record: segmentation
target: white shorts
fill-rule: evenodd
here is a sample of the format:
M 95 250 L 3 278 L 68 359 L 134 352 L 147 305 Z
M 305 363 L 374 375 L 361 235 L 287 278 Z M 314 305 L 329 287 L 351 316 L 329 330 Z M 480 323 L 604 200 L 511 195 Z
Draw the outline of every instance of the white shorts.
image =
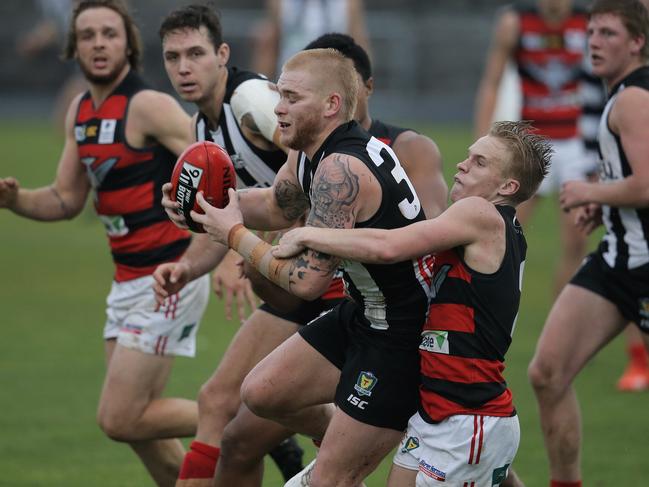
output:
M 587 154 L 583 141 L 579 138 L 572 138 L 570 139 L 552 139 L 551 142 L 554 150 L 548 175 L 543 180 L 537 192 L 538 195 L 545 196 L 560 190 L 562 184 L 571 180 L 585 180 L 587 176 L 597 170 L 597 162 Z
M 487 487 L 498 486 L 506 478 L 509 467 L 513 461 L 519 445 L 520 433 L 518 416 L 504 417 L 464 415 L 454 415 L 437 424 L 426 423 L 417 412 L 410 420 L 407 431 L 392 461 L 397 465 L 410 470 L 417 470 L 416 487 L 432 486 L 447 487 Z
M 162 306 L 158 306 L 155 300 L 153 288 L 153 276 L 147 276 L 123 282 L 113 282 L 107 301 L 107 319 L 103 334 L 104 339 L 117 339 L 117 343 L 128 348 L 138 350 L 148 354 L 184 356 L 193 357 L 195 353 L 196 336 L 199 323 L 207 304 L 210 290 L 209 276 L 205 275 L 187 284 L 180 292 L 168 297 Z

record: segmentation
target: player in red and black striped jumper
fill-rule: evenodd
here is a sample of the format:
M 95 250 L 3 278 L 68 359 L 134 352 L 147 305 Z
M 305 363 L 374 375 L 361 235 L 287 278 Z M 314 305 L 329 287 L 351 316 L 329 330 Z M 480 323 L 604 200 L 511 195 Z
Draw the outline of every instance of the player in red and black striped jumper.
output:
M 388 485 L 396 487 L 434 485 L 441 481 L 457 486 L 500 485 L 505 479 L 518 447 L 519 427 L 510 392 L 502 375 L 505 355 L 510 344 L 518 311 L 526 245 L 522 230 L 515 217 L 516 206 L 531 197 L 547 172 L 551 151 L 549 143 L 541 137 L 530 133 L 528 124 L 521 122 L 500 122 L 494 124 L 487 135 L 477 140 L 469 149 L 468 158 L 459 164 L 450 193 L 452 205 L 438 217 L 394 230 L 364 229 L 343 230 L 308 227 L 293 230 L 282 237 L 275 257 L 288 257 L 307 248 L 349 260 L 377 264 L 386 264 L 434 253 L 434 286 L 436 291 L 420 338 L 421 376 L 419 413 L 410 418 L 408 430 L 396 455 Z M 521 485 L 513 475 L 506 485 Z
M 209 295 L 209 283 L 206 277 L 195 281 L 157 306 L 152 288 L 152 272 L 160 263 L 179 260 L 190 243 L 190 234 L 169 222 L 160 204 L 162 183 L 170 178 L 175 158 L 190 142 L 190 118 L 171 96 L 147 88 L 137 73 L 141 52 L 138 32 L 124 4 L 118 0 L 87 0 L 79 3 L 73 12 L 66 55 L 77 60 L 89 84 L 89 91 L 75 98 L 69 107 L 66 120 L 65 143 L 54 182 L 49 186 L 32 190 L 22 189 L 14 178 L 0 180 L 0 205 L 28 218 L 45 221 L 53 221 L 73 218 L 81 212 L 90 191 L 94 189 L 94 206 L 105 227 L 115 266 L 114 280 L 107 301 L 107 319 L 104 331 L 107 370 L 98 410 L 98 424 L 110 438 L 128 443 L 139 456 L 158 485 L 173 485 L 184 451 L 178 438 L 194 434 L 197 421 L 197 403 L 186 399 L 161 397 L 175 356 L 194 356 L 197 327 Z
M 535 6 L 507 8 L 497 22 L 477 98 L 475 117 L 475 136 L 486 134 L 492 119 L 498 86 L 508 60 L 515 62 L 521 81 L 522 107 L 518 119 L 531 121 L 538 133 L 551 139 L 554 150 L 551 172 L 540 186 L 536 196 L 518 208 L 518 214 L 521 224 L 526 225 L 540 199 L 557 193 L 564 182 L 571 180 L 584 180 L 596 171 L 596 163 L 587 155 L 580 136 L 578 124 L 582 110 L 580 84 L 583 74 L 583 61 L 586 50 L 586 12 L 573 5 L 573 0 L 537 0 Z M 561 250 L 554 280 L 554 293 L 558 294 L 582 260 L 586 251 L 586 236 L 573 225 L 574 214 L 560 211 L 558 226 Z

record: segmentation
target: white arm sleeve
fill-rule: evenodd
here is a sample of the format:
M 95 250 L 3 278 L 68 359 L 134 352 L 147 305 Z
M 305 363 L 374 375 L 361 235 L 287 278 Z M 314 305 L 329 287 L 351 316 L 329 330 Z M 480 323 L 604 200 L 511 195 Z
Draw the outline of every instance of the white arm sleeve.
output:
M 273 111 L 279 100 L 279 93 L 269 87 L 269 80 L 261 79 L 252 79 L 243 82 L 237 87 L 231 97 L 230 106 L 240 126 L 244 116 L 249 114 L 252 118 L 259 131 L 268 141 L 273 142 L 273 136 L 277 127 L 277 117 Z

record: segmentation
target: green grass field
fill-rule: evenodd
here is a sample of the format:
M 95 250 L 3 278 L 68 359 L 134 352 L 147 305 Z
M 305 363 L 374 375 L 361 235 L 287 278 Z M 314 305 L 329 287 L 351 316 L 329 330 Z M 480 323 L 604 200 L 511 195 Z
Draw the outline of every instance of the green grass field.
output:
M 104 301 L 110 285 L 112 268 L 103 229 L 88 210 L 74 221 L 51 224 L 23 220 L 6 211 L 0 211 L 0 331 L 0 486 L 22 487 L 31 486 L 152 486 L 143 468 L 126 446 L 106 440 L 94 422 L 95 409 L 104 371 L 101 331 L 104 321 Z M 613 386 L 624 365 L 623 341 L 618 339 L 589 364 L 576 383 L 583 410 L 584 445 L 583 452 L 584 486 L 649 486 L 649 464 L 646 460 L 648 394 L 618 394 Z M 549 201 L 542 204 L 526 232 L 529 246 L 522 303 L 513 343 L 507 359 L 507 378 L 513 390 L 521 421 L 522 439 L 515 466 L 528 487 L 547 486 L 547 467 L 533 394 L 526 380 L 526 369 L 551 302 L 551 276 L 559 246 L 555 225 L 556 205 Z M 53 179 L 62 142 L 46 124 L 0 123 L 0 177 L 16 175 L 26 188 L 47 184 Z M 197 359 L 178 359 L 167 394 L 193 397 L 215 366 L 238 325 L 223 320 L 220 302 L 213 298 L 199 334 Z M 447 177 L 455 172 L 455 163 L 463 158 L 472 137 L 466 127 L 434 127 L 422 130 L 437 141 L 444 156 Z M 368 487 L 384 486 L 389 464 L 389 459 L 367 481 Z M 269 463 L 264 486 L 281 486 L 280 475 Z M 311 457 L 313 453 L 308 441 L 302 441 Z

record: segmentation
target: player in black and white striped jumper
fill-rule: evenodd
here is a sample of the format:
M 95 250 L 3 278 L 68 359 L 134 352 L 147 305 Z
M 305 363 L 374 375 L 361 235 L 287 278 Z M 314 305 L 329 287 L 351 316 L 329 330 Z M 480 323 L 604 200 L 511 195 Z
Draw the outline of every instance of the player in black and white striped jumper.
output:
M 552 485 L 566 487 L 581 487 L 580 454 L 581 433 L 579 407 L 572 383 L 576 375 L 599 350 L 621 332 L 629 321 L 637 323 L 647 344 L 649 340 L 649 185 L 649 69 L 649 14 L 640 0 L 597 0 L 591 10 L 588 30 L 590 54 L 594 74 L 606 81 L 609 97 L 599 127 L 599 148 L 601 156 L 599 182 L 566 182 L 562 188 L 559 201 L 564 210 L 578 209 L 577 224 L 589 232 L 603 222 L 606 232 L 598 249 L 592 253 L 558 297 L 548 317 L 529 371 L 539 404 L 542 428 L 549 457 Z

